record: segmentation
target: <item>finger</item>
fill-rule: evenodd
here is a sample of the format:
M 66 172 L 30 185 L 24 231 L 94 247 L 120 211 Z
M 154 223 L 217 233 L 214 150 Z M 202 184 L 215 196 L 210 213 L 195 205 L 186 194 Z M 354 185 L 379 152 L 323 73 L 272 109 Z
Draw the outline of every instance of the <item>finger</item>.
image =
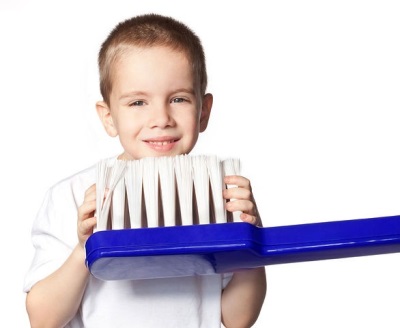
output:
M 78 226 L 78 236 L 79 242 L 82 247 L 85 247 L 85 244 L 87 240 L 93 232 L 94 228 L 95 227 L 97 222 L 96 217 L 91 217 L 86 220 L 82 221 Z
M 251 190 L 251 187 L 250 180 L 242 176 L 236 175 L 231 175 L 229 176 L 225 176 L 224 179 L 224 183 L 226 184 L 235 185 L 239 187 L 244 188 Z
M 92 232 L 94 227 L 95 226 L 97 221 L 96 217 L 92 217 L 85 220 L 80 223 L 78 228 L 81 234 L 83 235 L 87 235 L 87 234 Z
M 257 226 L 258 224 L 258 220 L 256 216 L 250 215 L 245 213 L 241 213 L 240 217 L 243 222 L 246 222 Z
M 86 190 L 84 198 L 84 202 L 87 201 L 94 200 L 96 197 L 96 186 L 95 184 L 91 186 Z
M 249 189 L 241 188 L 228 188 L 230 189 L 226 189 L 223 191 L 223 195 L 224 199 L 237 199 L 248 200 L 252 200 L 252 194 L 250 190 Z
M 92 216 L 96 208 L 96 201 L 94 200 L 90 200 L 92 201 L 87 201 L 82 204 L 78 209 L 78 220 L 82 221 Z
M 253 203 L 251 201 L 247 200 L 236 200 L 228 202 L 225 205 L 226 210 L 230 212 L 240 211 L 250 215 L 256 215 L 255 207 Z

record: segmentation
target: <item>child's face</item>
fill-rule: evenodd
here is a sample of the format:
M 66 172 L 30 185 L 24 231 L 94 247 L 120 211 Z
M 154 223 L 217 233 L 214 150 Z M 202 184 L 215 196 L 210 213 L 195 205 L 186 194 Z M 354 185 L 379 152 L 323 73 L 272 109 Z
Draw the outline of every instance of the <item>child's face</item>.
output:
M 109 107 L 103 102 L 97 103 L 97 110 L 109 136 L 119 136 L 124 151 L 120 158 L 125 159 L 137 159 L 150 156 L 169 156 L 189 153 L 196 143 L 199 133 L 204 131 L 207 125 L 212 103 L 212 97 L 209 93 L 201 101 L 197 101 L 191 67 L 184 54 L 165 47 L 149 47 L 145 48 L 134 47 L 126 52 L 114 66 L 113 83 Z

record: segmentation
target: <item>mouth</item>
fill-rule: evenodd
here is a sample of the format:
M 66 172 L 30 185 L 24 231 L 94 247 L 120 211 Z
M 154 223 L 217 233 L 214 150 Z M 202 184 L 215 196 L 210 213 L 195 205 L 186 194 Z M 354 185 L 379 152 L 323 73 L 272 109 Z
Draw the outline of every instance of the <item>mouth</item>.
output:
M 147 145 L 152 149 L 155 151 L 160 152 L 167 152 L 172 151 L 176 145 L 176 144 L 179 140 L 179 138 L 163 137 L 159 137 L 161 138 L 157 138 L 144 140 Z
M 179 139 L 170 139 L 172 140 L 164 141 L 155 141 L 151 140 L 145 141 L 148 143 L 152 145 L 159 146 L 163 146 L 174 143 Z

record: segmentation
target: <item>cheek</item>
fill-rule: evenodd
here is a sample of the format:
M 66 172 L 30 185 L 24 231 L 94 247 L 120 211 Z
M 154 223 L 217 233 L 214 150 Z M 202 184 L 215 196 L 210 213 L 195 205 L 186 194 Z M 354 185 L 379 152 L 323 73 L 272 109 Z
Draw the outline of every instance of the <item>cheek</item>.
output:
M 196 127 L 199 124 L 200 120 L 200 116 L 198 112 L 194 110 L 189 113 L 188 113 L 184 116 L 180 118 L 181 124 L 184 124 L 191 127 L 192 128 Z
M 139 120 L 136 118 L 134 118 L 129 115 L 120 115 L 118 119 L 118 129 L 120 133 L 131 133 L 136 131 L 140 126 L 140 120 Z
M 191 116 L 193 117 L 187 118 L 183 123 L 182 121 L 182 126 L 184 126 L 186 133 L 189 134 L 193 135 L 198 133 L 199 127 L 199 121 L 196 116 Z

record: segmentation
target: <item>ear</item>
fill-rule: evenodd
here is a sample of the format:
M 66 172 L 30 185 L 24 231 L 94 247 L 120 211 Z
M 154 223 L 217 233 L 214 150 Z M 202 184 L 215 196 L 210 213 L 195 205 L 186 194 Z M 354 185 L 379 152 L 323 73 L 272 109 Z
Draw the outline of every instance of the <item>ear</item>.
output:
M 118 134 L 118 132 L 114 124 L 110 109 L 108 105 L 103 101 L 99 101 L 96 103 L 96 107 L 97 113 L 108 135 L 112 137 L 116 137 Z
M 206 130 L 208 123 L 212 107 L 213 102 L 213 98 L 212 94 L 208 93 L 203 98 L 201 111 L 200 118 L 200 132 L 204 132 Z

